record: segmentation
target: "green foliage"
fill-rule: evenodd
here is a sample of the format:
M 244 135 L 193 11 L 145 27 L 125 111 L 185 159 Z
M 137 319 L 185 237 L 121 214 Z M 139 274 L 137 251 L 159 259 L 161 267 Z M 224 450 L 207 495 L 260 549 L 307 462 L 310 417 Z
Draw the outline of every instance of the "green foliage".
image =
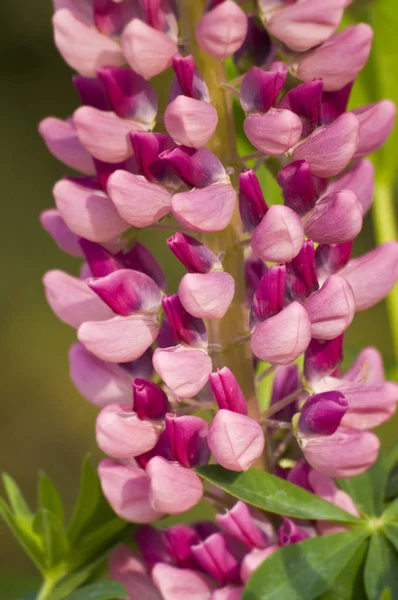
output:
M 391 592 L 392 598 L 398 598 L 398 556 L 396 551 L 386 538 L 380 532 L 372 536 L 366 561 L 364 577 L 367 596 L 369 600 L 379 600 L 385 592 L 386 588 Z
M 377 516 L 381 515 L 383 511 L 385 491 L 387 482 L 388 473 L 385 467 L 383 456 L 380 454 L 376 463 L 369 469 L 362 474 L 354 478 L 338 480 L 339 486 L 352 497 L 359 511 L 363 514 L 369 516 Z
M 273 475 L 252 468 L 242 473 L 232 472 L 216 464 L 196 469 L 198 474 L 206 480 L 216 485 L 230 494 L 250 504 L 269 512 L 297 518 L 323 520 L 351 524 L 360 523 L 359 519 L 334 505 L 295 485 Z
M 103 495 L 98 477 L 89 459 L 87 457 L 83 463 L 79 495 L 69 525 L 64 525 L 64 512 L 62 502 L 52 481 L 44 474 L 40 475 L 38 487 L 38 509 L 35 515 L 31 512 L 15 482 L 7 475 L 3 476 L 4 486 L 7 493 L 9 504 L 0 498 L 0 513 L 26 552 L 43 575 L 45 594 L 38 597 L 48 600 L 60 600 L 67 597 L 80 586 L 91 579 L 101 567 L 106 556 L 113 547 L 132 532 L 132 526 L 115 516 Z M 109 599 L 122 596 L 120 590 L 108 583 L 105 587 L 90 588 L 88 598 Z M 87 598 L 83 595 L 75 598 Z
M 122 585 L 113 581 L 102 581 L 85 587 L 73 593 L 67 597 L 67 600 L 113 600 L 116 598 L 127 598 L 126 591 Z

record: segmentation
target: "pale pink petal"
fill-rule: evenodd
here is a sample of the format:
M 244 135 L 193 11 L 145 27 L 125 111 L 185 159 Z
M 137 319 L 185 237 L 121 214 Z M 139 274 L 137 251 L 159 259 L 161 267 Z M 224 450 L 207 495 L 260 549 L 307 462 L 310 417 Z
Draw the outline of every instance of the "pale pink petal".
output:
M 357 383 L 341 380 L 334 389 L 339 389 L 344 395 L 348 403 L 348 410 L 341 421 L 343 425 L 365 430 L 374 428 L 389 420 L 395 412 L 398 401 L 398 385 L 393 382 L 371 383 L 361 382 Z
M 345 492 L 339 489 L 333 480 L 311 469 L 307 478 L 316 495 L 328 501 L 349 513 L 355 516 L 360 516 L 356 507 L 351 497 Z M 325 521 L 317 521 L 317 530 L 323 535 L 328 535 L 347 530 L 343 526 Z
M 264 549 L 254 549 L 244 557 L 242 564 L 240 573 L 243 583 L 247 583 L 247 582 L 260 565 L 274 552 L 280 547 L 277 545 L 271 545 Z
M 156 456 L 147 463 L 146 472 L 150 479 L 150 498 L 152 507 L 158 511 L 171 514 L 179 514 L 188 510 L 197 504 L 201 500 L 204 491 L 202 482 L 197 474 L 175 462 L 170 462 L 160 456 Z
M 206 351 L 199 349 L 194 349 L 182 346 L 177 346 L 168 348 L 157 348 L 154 353 L 153 358 L 153 365 L 155 370 L 164 381 L 169 388 L 180 398 L 192 398 L 201 390 L 208 381 L 212 368 L 212 361 Z
M 308 300 L 303 304 L 308 313 L 311 323 L 311 335 L 313 338 L 326 340 L 334 339 L 343 333 L 351 323 L 354 317 L 355 311 L 355 298 L 351 287 L 345 279 L 338 275 L 330 275 L 320 290 L 312 294 Z
M 212 105 L 207 102 L 188 97 L 183 95 L 180 95 L 167 106 L 164 118 L 167 131 L 174 141 L 180 144 L 196 148 L 202 147 L 210 140 L 216 129 L 218 122 L 218 115 L 216 110 Z
M 237 4 L 231 0 L 226 0 L 222 2 L 217 2 L 214 8 L 204 14 L 196 26 L 196 36 L 198 44 L 209 54 L 219 60 L 223 60 L 236 52 L 241 46 L 245 39 L 248 27 L 248 20 L 247 16 Z
M 64 59 L 71 67 L 81 74 L 88 77 L 95 77 L 97 68 L 104 64 L 110 66 L 121 66 L 124 62 L 124 58 L 120 45 L 114 40 L 109 37 L 103 35 L 94 27 L 87 24 L 75 17 L 73 13 L 65 7 L 56 11 L 53 17 L 54 37 L 56 46 Z
M 204 318 L 220 319 L 224 316 L 229 307 L 234 295 L 235 289 L 235 283 L 233 278 L 230 274 L 220 271 L 203 274 L 191 273 L 186 274 L 181 280 L 178 290 L 178 294 L 181 302 L 186 311 L 195 317 Z
M 254 254 L 259 258 L 265 261 L 278 262 L 290 262 L 300 251 L 304 242 L 304 232 L 300 218 L 293 210 L 286 206 L 282 205 L 271 205 L 264 217 L 253 233 L 251 240 L 251 246 Z
M 78 330 L 78 339 L 89 351 L 102 360 L 117 363 L 132 361 L 140 357 L 151 345 L 156 339 L 159 329 L 157 317 L 153 315 L 146 315 L 136 314 L 125 317 L 118 316 L 111 319 L 99 322 L 88 321 L 83 323 Z
M 44 140 L 49 151 L 60 161 L 69 167 L 88 175 L 95 175 L 95 170 L 94 163 L 91 156 L 81 143 L 71 118 L 65 121 L 54 117 L 48 117 L 40 122 L 39 127 L 39 132 Z
M 374 179 L 375 175 L 375 171 L 373 163 L 370 160 L 364 159 L 357 162 L 350 168 L 337 178 L 329 183 L 326 192 L 328 194 L 343 190 L 352 190 L 356 195 L 362 207 L 363 213 L 365 215 L 369 209 L 373 199 L 375 183 Z
M 182 192 L 173 196 L 171 205 L 173 214 L 178 221 L 184 226 L 194 231 L 215 232 L 223 230 L 231 221 L 237 198 L 236 192 L 230 184 L 224 183 L 216 183 L 203 188 L 196 188 L 188 192 Z
M 306 214 L 303 220 L 304 230 L 308 237 L 319 243 L 330 244 L 339 244 L 353 240 L 362 229 L 363 215 L 362 207 L 355 193 L 350 190 L 343 190 L 331 193 L 324 197 L 316 203 L 313 209 Z
M 244 130 L 247 137 L 252 144 L 267 155 L 278 156 L 284 153 L 294 146 L 298 143 L 302 134 L 302 121 L 297 115 L 289 110 L 283 109 L 272 108 L 264 114 L 254 113 L 248 115 L 244 122 Z
M 109 319 L 113 314 L 106 304 L 102 302 L 95 293 L 91 291 L 85 283 L 79 279 L 58 270 L 47 271 L 43 279 L 47 301 L 52 309 L 59 319 L 71 326 L 77 328 L 84 322 L 88 320 L 95 321 L 99 321 Z
M 56 209 L 48 209 L 50 210 L 43 211 L 40 216 L 40 221 L 43 227 L 51 236 L 56 242 L 59 247 L 66 252 L 74 256 L 81 257 L 83 253 L 78 242 L 78 236 L 69 229 L 61 216 L 60 212 Z
M 122 170 L 118 170 L 109 177 L 107 188 L 110 196 L 119 213 L 124 220 L 135 227 L 146 227 L 154 223 L 164 216 L 170 211 L 171 199 L 171 195 L 164 187 L 150 182 L 142 176 L 134 175 Z
M 361 158 L 378 150 L 387 140 L 395 124 L 396 108 L 395 104 L 389 100 L 381 100 L 381 101 L 365 106 L 359 108 L 352 111 L 358 119 L 360 127 L 359 134 L 359 142 L 354 158 Z
M 248 416 L 228 410 L 222 409 L 218 411 L 211 424 L 208 435 L 208 445 L 217 462 L 225 468 L 235 471 L 246 471 L 261 456 L 264 449 L 264 433 L 261 427 L 255 420 Z
M 307 348 L 311 338 L 311 325 L 308 314 L 304 307 L 296 302 L 295 301 L 279 313 L 263 322 L 257 326 L 252 336 L 251 343 L 251 347 L 254 354 L 259 358 L 265 361 L 281 365 L 288 364 L 298 358 Z
M 119 582 L 125 587 L 130 598 L 138 598 L 144 600 L 162 600 L 162 597 L 152 581 L 143 563 L 133 551 L 131 547 L 126 545 L 118 545 L 112 552 L 108 560 L 109 568 L 109 575 L 111 579 Z
M 210 600 L 240 600 L 243 594 L 244 588 L 240 586 L 239 587 L 233 586 L 228 586 L 215 590 L 212 594 Z
M 357 356 L 353 364 L 345 373 L 343 377 L 344 381 L 373 384 L 374 383 L 383 383 L 385 379 L 383 360 L 381 353 L 375 347 L 366 347 Z
M 153 567 L 152 576 L 154 582 L 160 591 L 164 600 L 210 600 L 211 592 L 215 584 L 202 573 L 189 569 L 181 569 L 162 563 L 158 563 Z

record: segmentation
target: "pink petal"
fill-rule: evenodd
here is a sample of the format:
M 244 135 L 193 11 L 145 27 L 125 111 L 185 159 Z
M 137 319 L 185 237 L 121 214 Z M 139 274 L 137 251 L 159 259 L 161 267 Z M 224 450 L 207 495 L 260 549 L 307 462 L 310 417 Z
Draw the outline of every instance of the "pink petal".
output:
M 351 323 L 354 317 L 355 311 L 355 301 L 353 292 L 351 287 L 344 278 L 338 275 L 330 275 L 320 290 L 312 294 L 304 305 L 308 313 L 311 323 L 311 335 L 313 338 L 326 340 L 334 339 L 343 333 Z
M 174 141 L 180 144 L 196 148 L 202 147 L 210 140 L 216 129 L 218 122 L 218 115 L 216 110 L 212 105 L 207 102 L 180 95 L 167 106 L 165 114 L 165 124 L 167 131 Z
M 40 216 L 40 221 L 43 227 L 51 236 L 56 242 L 59 247 L 66 252 L 74 256 L 81 257 L 83 254 L 78 241 L 78 237 L 68 228 L 57 209 L 48 209 L 50 210 L 43 211 Z
M 339 244 L 353 240 L 362 229 L 363 215 L 363 210 L 355 192 L 348 190 L 342 190 L 327 195 L 317 202 L 312 210 L 303 218 L 304 230 L 306 235 L 318 243 L 333 244 Z
M 271 545 L 264 549 L 254 549 L 249 553 L 248 553 L 243 560 L 240 573 L 243 583 L 247 583 L 247 582 L 260 565 L 274 552 L 280 547 L 277 545 Z
M 127 159 L 133 155 L 133 151 L 128 134 L 133 131 L 144 128 L 142 126 L 129 120 L 118 117 L 114 112 L 108 111 L 102 111 L 90 106 L 83 106 L 76 110 L 73 117 L 80 141 L 92 156 L 102 161 L 109 163 L 119 163 Z
M 194 231 L 215 232 L 223 230 L 231 221 L 237 197 L 236 192 L 232 186 L 226 183 L 216 183 L 203 188 L 196 188 L 188 192 L 182 192 L 173 196 L 171 205 L 173 214 L 180 224 Z
M 70 66 L 81 74 L 88 77 L 95 77 L 97 68 L 104 64 L 117 66 L 124 64 L 124 58 L 120 47 L 118 43 L 112 39 L 99 33 L 96 28 L 85 23 L 76 18 L 72 12 L 66 8 L 57 10 L 53 17 L 54 37 L 56 46 L 64 59 Z
M 154 567 L 152 573 L 152 579 L 160 591 L 164 600 L 187 600 L 188 598 L 194 600 L 210 600 L 211 591 L 214 586 L 210 579 L 201 573 L 190 569 L 181 569 L 162 563 L 157 563 Z
M 78 339 L 89 351 L 99 358 L 105 361 L 120 363 L 136 360 L 147 350 L 156 339 L 159 329 L 156 316 L 152 315 L 146 315 L 137 314 L 126 317 L 122 317 L 118 316 L 111 319 L 99 322 L 88 321 L 83 323 L 78 330 Z
M 44 140 L 49 151 L 59 160 L 69 167 L 88 175 L 95 175 L 95 167 L 91 156 L 81 143 L 80 141 L 72 119 L 63 120 L 52 117 L 48 117 L 40 122 L 39 127 L 39 132 Z
M 359 161 L 337 178 L 329 183 L 326 192 L 327 195 L 342 190 L 352 190 L 356 195 L 362 207 L 363 213 L 365 215 L 369 209 L 373 199 L 375 183 L 374 178 L 375 169 L 373 164 L 370 160 L 364 159 Z
M 245 39 L 248 27 L 248 18 L 241 8 L 231 0 L 226 0 L 216 4 L 214 8 L 204 14 L 196 26 L 196 36 L 198 44 L 209 54 L 219 60 L 223 60 L 236 52 L 240 47 Z
M 248 416 L 223 409 L 220 409 L 217 413 L 213 420 L 208 433 L 208 444 L 217 462 L 225 468 L 235 471 L 246 471 L 261 455 L 264 449 L 264 434 L 262 428 L 255 420 Z
M 358 475 L 370 468 L 377 458 L 380 445 L 379 439 L 372 433 L 344 427 L 339 427 L 334 434 L 327 436 L 320 435 L 311 437 L 301 440 L 304 454 L 307 461 L 315 470 L 327 476 L 332 477 L 350 478 Z
M 72 12 L 75 17 L 81 21 L 90 25 L 94 25 L 93 11 L 92 4 L 92 0 L 53 0 L 54 13 L 59 10 L 65 8 Z
M 352 111 L 358 119 L 360 127 L 359 134 L 359 142 L 354 158 L 360 158 L 372 153 L 379 149 L 387 140 L 395 124 L 396 108 L 395 104 L 389 100 L 381 100 L 381 101 L 365 106 L 359 108 Z
M 357 311 L 362 311 L 376 304 L 386 296 L 392 290 L 398 279 L 398 242 L 391 241 L 383 244 L 362 256 L 351 260 L 339 273 L 349 282 L 354 292 Z
M 100 243 L 110 241 L 128 229 L 128 223 L 122 220 L 108 196 L 96 185 L 81 179 L 61 179 L 54 187 L 53 192 L 57 208 L 66 224 L 73 233 L 91 241 Z
M 294 302 L 277 314 L 257 326 L 252 336 L 251 343 L 251 348 L 254 354 L 259 358 L 265 361 L 281 365 L 288 364 L 300 356 L 307 348 L 311 338 L 311 325 L 307 311 L 298 302 Z
M 188 273 L 182 279 L 179 285 L 178 294 L 181 302 L 186 311 L 195 317 L 206 318 L 219 319 L 223 317 L 231 304 L 235 290 L 235 283 L 233 277 L 227 273 L 219 271 L 205 274 Z
M 251 240 L 251 246 L 254 254 L 263 260 L 274 262 L 290 262 L 300 251 L 304 242 L 304 233 L 300 218 L 293 210 L 286 206 L 282 205 L 272 205 L 269 209 L 260 223 L 254 231 Z
M 97 406 L 103 407 L 113 403 L 127 404 L 132 402 L 132 377 L 127 370 L 116 364 L 102 361 L 87 351 L 82 344 L 76 343 L 71 348 L 69 352 L 70 376 L 75 386 L 81 395 Z
M 157 442 L 160 432 L 160 428 L 149 421 L 139 419 L 136 414 L 128 409 L 128 406 L 122 406 L 118 404 L 111 404 L 102 409 L 97 418 L 96 423 L 96 440 L 99 447 L 104 453 L 114 458 L 123 459 L 129 459 L 140 455 L 154 448 Z
M 343 377 L 344 381 L 348 381 L 356 383 L 383 383 L 385 380 L 383 361 L 381 354 L 376 348 L 368 347 L 362 350 L 357 356 L 351 367 L 346 372 Z
M 340 380 L 338 385 L 333 389 L 339 389 L 344 395 L 348 403 L 348 410 L 341 423 L 346 426 L 364 430 L 374 428 L 389 420 L 395 412 L 398 400 L 398 385 L 393 382 L 369 383 L 365 381 L 356 383 Z
M 60 320 L 77 329 L 84 322 L 88 320 L 97 321 L 108 319 L 112 316 L 112 312 L 88 287 L 84 282 L 61 271 L 57 270 L 47 271 L 43 279 L 47 301 L 54 312 Z
M 351 497 L 345 492 L 339 489 L 333 480 L 311 469 L 307 478 L 316 495 L 328 501 L 349 513 L 355 516 L 360 516 L 356 507 Z M 318 531 L 323 535 L 329 535 L 333 533 L 337 533 L 345 530 L 346 528 L 333 523 L 322 521 L 318 521 L 317 526 Z
M 197 504 L 201 499 L 204 491 L 202 482 L 198 475 L 192 471 L 181 466 L 180 464 L 168 461 L 162 457 L 156 456 L 149 461 L 146 467 L 146 472 L 150 479 L 150 493 L 151 505 L 155 510 L 171 514 L 179 514 L 188 510 Z
M 121 40 L 123 52 L 127 61 L 134 71 L 146 79 L 152 78 L 171 66 L 173 57 L 179 52 L 176 43 L 166 34 L 151 27 L 142 21 L 134 18 L 124 29 Z
M 299 142 L 302 132 L 302 123 L 299 117 L 294 113 L 289 110 L 283 109 L 272 108 L 264 114 L 254 113 L 248 115 L 244 122 L 244 130 L 247 137 L 252 144 L 267 155 L 278 156 L 284 153 Z
M 342 171 L 348 164 L 353 157 L 357 147 L 359 139 L 359 123 L 357 118 L 351 113 L 344 113 L 329 125 L 317 128 L 310 136 L 305 139 L 292 151 L 292 160 L 306 160 L 310 168 L 311 174 L 319 177 L 326 178 L 336 175 Z
M 136 227 L 146 227 L 154 223 L 164 216 L 170 211 L 171 199 L 171 195 L 166 189 L 159 185 L 149 182 L 142 176 L 134 175 L 125 171 L 119 170 L 112 174 L 108 181 L 107 189 L 112 200 L 122 218 L 130 224 Z
M 154 510 L 151 505 L 149 500 L 150 486 L 150 479 L 142 469 L 125 466 L 111 459 L 106 459 L 101 461 L 98 468 L 98 472 L 103 492 L 106 498 L 117 515 L 123 519 L 136 523 L 149 523 L 158 519 L 163 516 L 161 512 Z
M 242 595 L 244 590 L 244 588 L 240 586 L 239 587 L 231 586 L 227 586 L 219 589 L 213 592 L 211 596 L 211 600 L 241 600 Z
M 128 594 L 131 598 L 135 597 L 147 600 L 162 600 L 160 593 L 152 582 L 143 563 L 133 551 L 131 547 L 126 545 L 118 545 L 112 552 L 108 561 L 110 578 L 119 582 L 126 588 Z
M 154 353 L 153 358 L 154 369 L 169 388 L 180 398 L 192 398 L 201 390 L 208 381 L 212 368 L 212 362 L 210 356 L 203 350 L 180 346 L 166 348 L 157 348 Z

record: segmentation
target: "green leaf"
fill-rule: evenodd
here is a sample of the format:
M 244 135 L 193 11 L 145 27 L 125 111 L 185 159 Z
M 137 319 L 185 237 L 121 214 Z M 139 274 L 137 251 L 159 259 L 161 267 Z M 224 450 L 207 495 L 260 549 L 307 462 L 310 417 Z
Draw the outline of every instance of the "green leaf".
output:
M 333 583 L 320 598 L 320 600 L 356 600 L 366 597 L 363 580 L 364 561 L 369 544 L 365 542 L 357 549 Z
M 386 588 L 390 589 L 393 598 L 398 598 L 398 555 L 387 539 L 380 533 L 375 533 L 371 539 L 365 567 L 365 572 L 364 577 L 366 592 L 369 600 L 380 600 L 380 597 Z
M 39 507 L 46 509 L 58 518 L 62 524 L 64 517 L 64 512 L 62 502 L 58 492 L 52 480 L 42 471 L 39 476 L 38 497 L 38 503 Z
M 360 523 L 359 519 L 334 505 L 295 485 L 267 473 L 251 468 L 247 472 L 239 473 L 227 470 L 218 465 L 211 465 L 196 469 L 197 473 L 206 480 L 216 485 L 237 498 L 266 511 L 297 518 L 323 520 L 345 523 Z
M 380 454 L 377 462 L 368 470 L 356 477 L 348 479 L 342 479 L 338 480 L 339 487 L 349 494 L 354 501 L 359 511 L 368 516 L 380 516 L 384 508 L 383 504 L 388 474 L 383 457 Z
M 22 493 L 20 489 L 13 478 L 8 475 L 5 472 L 2 476 L 3 484 L 7 494 L 12 510 L 13 510 L 18 521 L 25 524 L 30 527 L 33 519 L 33 515 L 24 498 Z
M 396 498 L 386 509 L 383 514 L 383 521 L 391 523 L 389 522 L 396 523 L 398 526 L 398 498 Z
M 127 598 L 127 594 L 125 588 L 120 584 L 114 581 L 102 581 L 82 588 L 68 596 L 66 600 L 114 600 L 117 598 Z
M 4 500 L 0 497 L 0 514 L 26 553 L 36 565 L 41 572 L 43 572 L 45 568 L 45 561 L 42 547 L 40 537 L 22 527 Z
M 47 567 L 51 568 L 58 564 L 68 556 L 70 550 L 68 541 L 64 527 L 57 517 L 52 513 L 46 509 L 39 509 L 35 517 L 33 527 L 35 532 L 42 537 Z
M 105 555 L 101 555 L 95 561 L 76 571 L 69 573 L 62 579 L 58 583 L 48 599 L 49 600 L 62 600 L 82 585 L 93 579 L 99 570 L 106 565 L 106 559 Z
M 393 600 L 391 593 L 391 590 L 388 588 L 386 588 L 383 592 L 380 598 L 380 600 Z
M 389 474 L 386 489 L 385 498 L 387 501 L 396 498 L 398 495 L 398 463 L 393 466 L 393 467 Z
M 388 524 L 383 527 L 383 529 L 385 534 L 390 541 L 392 543 L 398 553 L 398 524 Z
M 281 548 L 268 557 L 251 577 L 243 593 L 242 600 L 312 600 L 324 592 L 334 581 L 355 552 L 364 544 L 365 534 L 362 529 L 354 528 L 352 530 L 327 536 L 309 538 L 299 543 Z

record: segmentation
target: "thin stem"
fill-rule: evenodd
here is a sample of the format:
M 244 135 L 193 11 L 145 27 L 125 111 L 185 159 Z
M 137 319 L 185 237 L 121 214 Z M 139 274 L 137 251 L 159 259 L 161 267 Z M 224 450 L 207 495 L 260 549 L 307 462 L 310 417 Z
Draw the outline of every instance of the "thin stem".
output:
M 153 224 L 146 228 L 147 229 L 163 230 L 172 231 L 176 232 L 177 231 L 187 234 L 191 236 L 195 232 L 182 228 L 181 227 L 178 223 L 174 224 L 159 223 L 159 222 Z
M 256 377 L 256 384 L 259 384 L 264 379 L 275 372 L 277 365 L 273 365 L 275 364 L 272 365 L 261 373 L 261 374 Z
M 267 419 L 288 406 L 294 402 L 300 395 L 304 390 L 300 389 L 287 396 L 271 406 L 269 409 L 262 414 L 262 419 Z
M 239 158 L 239 160 L 241 163 L 245 163 L 246 162 L 254 159 L 265 158 L 265 156 L 261 151 L 257 151 L 250 154 L 246 155 L 245 155 Z
M 240 96 L 240 94 L 239 90 L 238 90 L 230 84 L 228 83 L 222 84 L 222 88 L 227 91 L 239 98 Z
M 380 244 L 390 241 L 396 241 L 398 237 L 394 204 L 394 190 L 392 185 L 388 185 L 380 181 L 376 181 L 375 199 L 372 212 L 376 241 Z M 396 357 L 398 358 L 398 286 L 396 285 L 389 295 L 386 300 L 393 344 Z
M 278 446 L 275 451 L 273 456 L 274 466 L 275 466 L 286 450 L 291 442 L 294 440 L 294 434 L 291 430 L 284 438 Z
M 46 600 L 50 597 L 52 592 L 60 579 L 62 575 L 58 575 L 51 576 L 49 575 L 45 577 L 42 585 L 38 593 L 36 600 Z
M 205 500 L 206 500 L 211 504 L 217 507 L 217 508 L 226 509 L 230 509 L 232 505 L 232 501 L 227 500 L 226 496 L 222 497 L 207 490 L 206 489 L 203 496 Z
M 291 423 L 276 420 L 268 419 L 263 419 L 258 423 L 261 425 L 267 427 L 286 430 L 290 430 L 293 428 L 292 427 Z

